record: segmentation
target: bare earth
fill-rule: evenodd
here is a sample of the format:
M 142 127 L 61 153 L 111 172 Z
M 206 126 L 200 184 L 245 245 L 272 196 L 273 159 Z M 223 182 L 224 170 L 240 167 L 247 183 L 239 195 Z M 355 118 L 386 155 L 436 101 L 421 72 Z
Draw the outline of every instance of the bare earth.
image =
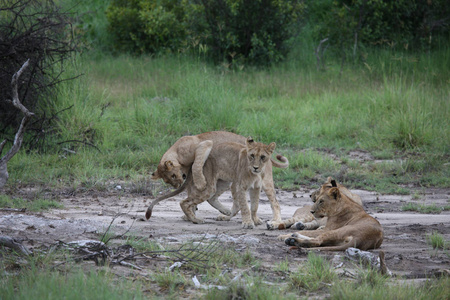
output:
M 73 195 L 66 193 L 59 193 L 65 208 L 41 213 L 20 213 L 0 212 L 0 235 L 7 235 L 23 241 L 23 244 L 32 249 L 50 245 L 58 241 L 68 242 L 85 239 L 99 239 L 99 232 L 103 232 L 118 213 L 123 214 L 114 220 L 114 229 L 116 233 L 124 232 L 131 227 L 130 232 L 137 236 L 154 239 L 161 243 L 181 243 L 187 240 L 203 237 L 219 237 L 224 243 L 228 243 L 238 251 L 243 251 L 248 248 L 266 266 L 274 266 L 287 259 L 294 270 L 298 262 L 306 259 L 306 253 L 293 250 L 275 238 L 279 235 L 293 230 L 275 231 L 267 230 L 265 224 L 251 230 L 241 230 L 241 218 L 239 214 L 229 222 L 216 221 L 217 211 L 207 203 L 201 204 L 197 212 L 198 216 L 204 219 L 206 223 L 198 225 L 182 220 L 183 214 L 178 204 L 185 194 L 166 200 L 155 207 L 152 218 L 148 221 L 144 220 L 145 209 L 152 199 L 148 197 L 129 195 L 126 188 L 118 190 L 113 187 L 107 192 L 86 192 Z M 450 269 L 450 257 L 449 250 L 433 250 L 427 242 L 427 236 L 435 231 L 441 234 L 450 242 L 450 211 L 444 211 L 439 214 L 422 214 L 414 212 L 403 212 L 400 206 L 410 202 L 429 205 L 433 204 L 439 207 L 449 205 L 450 189 L 426 189 L 420 200 L 411 200 L 412 196 L 386 195 L 360 190 L 353 191 L 362 197 L 366 211 L 379 220 L 384 229 L 385 238 L 381 248 L 386 253 L 386 264 L 393 273 L 408 278 L 423 278 L 440 271 Z M 313 188 L 304 187 L 296 191 L 277 190 L 277 197 L 281 206 L 282 218 L 289 218 L 298 207 L 310 203 L 309 195 Z M 264 220 L 270 220 L 272 215 L 268 200 L 262 192 L 258 214 Z M 228 191 L 219 199 L 231 208 L 231 195 Z M 336 253 L 324 253 L 330 260 Z M 378 253 L 379 249 L 372 252 Z

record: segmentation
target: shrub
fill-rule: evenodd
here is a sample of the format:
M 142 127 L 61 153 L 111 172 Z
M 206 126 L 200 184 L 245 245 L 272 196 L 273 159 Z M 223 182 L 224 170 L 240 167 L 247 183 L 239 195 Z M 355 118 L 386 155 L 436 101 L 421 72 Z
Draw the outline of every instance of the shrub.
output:
M 136 54 L 145 53 L 153 53 L 168 50 L 174 51 L 181 47 L 181 43 L 186 35 L 184 21 L 184 9 L 180 0 L 150 0 L 146 1 L 142 0 L 113 0 L 107 9 L 106 14 L 109 24 L 109 30 L 115 38 L 114 43 L 116 50 L 128 52 Z
M 202 47 L 202 51 L 218 62 L 227 61 L 231 63 L 236 62 L 259 64 L 267 64 L 281 60 L 287 52 L 286 41 L 298 31 L 304 5 L 302 1 L 294 0 L 182 0 L 113 0 L 106 13 L 109 23 L 109 29 L 115 37 L 115 46 L 117 50 L 135 53 L 154 53 L 170 51 L 182 51 Z
M 303 11 L 305 7 L 303 1 L 277 0 L 196 0 L 197 7 L 191 15 L 195 15 L 193 26 L 193 34 L 202 42 L 208 46 L 208 50 L 215 61 L 220 62 L 226 59 L 229 63 L 240 62 L 263 65 L 278 61 L 284 58 L 288 51 L 286 43 L 294 34 L 298 32 Z

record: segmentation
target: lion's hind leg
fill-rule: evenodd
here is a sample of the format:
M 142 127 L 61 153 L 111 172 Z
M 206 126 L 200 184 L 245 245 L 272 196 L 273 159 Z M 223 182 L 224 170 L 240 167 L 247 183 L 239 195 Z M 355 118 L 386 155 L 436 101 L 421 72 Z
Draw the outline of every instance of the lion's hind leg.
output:
M 220 195 L 224 192 L 229 189 L 230 185 L 230 183 L 225 181 L 219 180 L 216 185 L 216 191 L 214 194 L 208 201 L 211 205 L 212 206 L 218 210 L 224 215 L 226 216 L 230 216 L 232 212 L 231 211 L 231 210 L 225 207 L 218 199 Z

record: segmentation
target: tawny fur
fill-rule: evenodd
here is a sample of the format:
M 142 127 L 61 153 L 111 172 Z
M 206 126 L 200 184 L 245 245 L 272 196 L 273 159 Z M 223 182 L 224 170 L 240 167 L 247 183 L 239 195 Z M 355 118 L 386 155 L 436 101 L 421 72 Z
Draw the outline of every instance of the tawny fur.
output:
M 374 249 L 379 248 L 383 240 L 383 230 L 379 222 L 364 211 L 363 207 L 341 192 L 338 187 L 331 187 L 323 190 L 316 196 L 316 200 L 311 211 L 316 218 L 329 217 L 323 231 L 304 231 L 286 235 L 280 235 L 277 239 L 284 240 L 287 245 L 298 247 L 305 247 L 311 249 L 319 249 L 325 251 L 342 251 L 350 247 L 354 247 L 363 250 Z
M 223 215 L 219 216 L 219 220 L 228 220 L 241 211 L 242 219 L 244 228 L 251 228 L 262 223 L 256 214 L 258 207 L 260 190 L 266 175 L 267 165 L 275 148 L 275 142 L 268 145 L 255 142 L 250 137 L 244 145 L 237 143 L 225 143 L 215 144 L 212 149 L 208 158 L 204 163 L 203 172 L 207 182 L 205 190 L 200 190 L 191 182 L 187 184 L 187 188 L 188 198 L 182 201 L 180 204 L 186 216 L 194 223 L 202 223 L 203 221 L 196 218 L 193 212 L 193 208 L 198 204 L 217 196 L 218 192 L 218 186 L 223 186 L 225 182 L 231 183 L 231 187 L 232 195 L 234 200 L 232 209 L 231 216 Z M 249 210 L 246 198 L 246 191 L 249 191 L 251 203 L 251 210 Z
M 273 222 L 269 227 L 268 223 L 268 229 L 281 229 L 292 228 L 298 230 L 311 230 L 322 229 L 326 225 L 327 217 L 323 218 L 317 219 L 312 215 L 311 210 L 312 206 L 308 205 L 297 209 L 292 217 L 288 219 L 282 220 L 279 222 Z M 356 203 L 362 206 L 362 201 L 359 195 L 353 193 L 344 186 L 338 183 L 337 182 L 337 186 L 340 192 L 346 195 L 350 199 Z M 333 177 L 328 177 L 326 182 L 316 191 L 313 192 L 310 196 L 312 201 L 316 203 L 316 196 L 328 189 L 332 188 Z
M 197 189 L 201 191 L 206 188 L 206 179 L 203 173 L 203 166 L 212 149 L 213 145 L 218 145 L 225 142 L 236 142 L 245 145 L 246 138 L 233 133 L 221 131 L 214 131 L 192 136 L 186 136 L 181 138 L 177 141 L 166 151 L 157 167 L 157 169 L 152 175 L 152 180 L 162 179 L 167 183 L 177 188 L 181 186 L 192 167 L 192 173 L 193 181 Z M 272 166 L 283 168 L 287 168 L 289 164 L 288 160 L 283 156 L 277 154 L 277 159 L 282 162 L 275 161 L 271 158 L 270 162 L 266 165 L 264 171 L 265 175 L 262 187 L 270 202 L 273 214 L 272 222 L 278 222 L 281 220 L 280 207 L 275 194 L 272 172 Z M 224 213 L 222 204 L 216 198 L 208 200 L 214 207 L 221 206 L 221 212 Z

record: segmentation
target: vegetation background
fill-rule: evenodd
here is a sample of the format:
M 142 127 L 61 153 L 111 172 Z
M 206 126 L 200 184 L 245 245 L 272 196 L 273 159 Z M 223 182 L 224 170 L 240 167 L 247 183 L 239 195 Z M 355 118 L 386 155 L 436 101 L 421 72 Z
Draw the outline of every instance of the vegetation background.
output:
M 71 12 L 74 19 L 71 30 L 82 42 L 79 53 L 63 68 L 68 78 L 83 74 L 79 79 L 62 83 L 52 103 L 52 111 L 57 113 L 57 124 L 48 136 L 46 149 L 26 149 L 10 162 L 10 184 L 32 184 L 85 186 L 102 185 L 110 178 L 135 180 L 151 172 L 167 148 L 181 136 L 215 130 L 229 130 L 268 143 L 277 142 L 277 151 L 290 159 L 290 169 L 275 172 L 277 187 L 293 188 L 298 184 L 321 182 L 321 178 L 332 175 L 351 187 L 362 187 L 383 192 L 408 193 L 407 185 L 449 187 L 449 113 L 450 77 L 449 32 L 445 26 L 424 36 L 417 28 L 426 24 L 419 23 L 406 29 L 403 37 L 398 28 L 387 27 L 381 32 L 360 33 L 360 39 L 335 37 L 344 27 L 359 26 L 361 32 L 370 30 L 350 21 L 357 18 L 349 13 L 360 13 L 361 1 L 273 1 L 280 6 L 284 3 L 301 3 L 296 12 L 297 18 L 289 24 L 299 28 L 284 43 L 289 50 L 277 60 L 268 58 L 261 66 L 248 59 L 249 54 L 223 54 L 221 60 L 208 52 L 208 42 L 182 43 L 173 51 L 161 46 L 158 52 L 151 48 L 139 54 L 133 49 L 118 51 L 117 36 L 110 22 L 114 7 L 139 5 L 140 1 L 59 1 L 65 11 Z M 349 150 L 361 150 L 384 162 L 357 163 L 348 159 Z M 399 1 L 397 9 L 391 9 L 397 16 L 412 15 L 406 10 L 428 5 L 424 2 Z M 447 11 L 443 3 L 434 0 L 428 11 Z M 150 5 L 174 5 L 177 1 L 141 1 Z M 326 37 L 332 42 L 317 53 L 319 42 Z M 370 1 L 372 7 L 391 6 L 381 1 Z M 2 137 L 11 137 L 15 129 L 2 130 Z M 391 15 L 378 17 L 382 28 Z M 341 23 L 328 25 L 325 20 L 338 22 L 337 17 L 330 19 L 330 15 L 339 16 Z M 228 1 L 232 4 L 245 6 L 246 1 Z M 130 32 L 132 42 L 138 39 Z M 315 54 L 322 58 L 320 65 Z M 398 22 L 393 18 L 390 26 Z M 218 52 L 227 52 L 226 47 Z M 374 18 L 368 10 L 367 15 Z
M 278 188 L 295 189 L 299 184 L 316 186 L 330 175 L 351 188 L 362 188 L 385 193 L 410 193 L 410 186 L 449 188 L 450 184 L 450 55 L 449 8 L 445 1 L 330 1 L 181 1 L 58 0 L 54 2 L 73 18 L 65 33 L 78 39 L 78 52 L 63 63 L 64 77 L 77 79 L 59 83 L 54 94 L 46 95 L 45 107 L 52 107 L 52 129 L 43 145 L 23 149 L 10 161 L 8 189 L 12 190 L 25 186 L 104 190 L 112 180 L 121 180 L 128 184 L 143 183 L 145 193 L 156 189 L 147 179 L 165 151 L 181 136 L 216 130 L 228 130 L 266 143 L 277 142 L 277 151 L 290 159 L 288 170 L 275 170 L 275 183 Z M 0 197 L 2 206 L 21 206 L 30 200 L 3 193 Z M 13 138 L 16 127 L 5 127 L 0 132 L 0 140 Z M 365 161 L 349 159 L 354 149 L 367 156 Z M 214 14 L 215 18 L 203 19 L 203 9 Z M 261 10 L 261 14 L 254 18 L 247 14 Z M 266 19 L 274 11 L 276 19 Z M 30 131 L 27 140 L 36 136 Z M 0 10 L 1 19 L 8 16 Z

